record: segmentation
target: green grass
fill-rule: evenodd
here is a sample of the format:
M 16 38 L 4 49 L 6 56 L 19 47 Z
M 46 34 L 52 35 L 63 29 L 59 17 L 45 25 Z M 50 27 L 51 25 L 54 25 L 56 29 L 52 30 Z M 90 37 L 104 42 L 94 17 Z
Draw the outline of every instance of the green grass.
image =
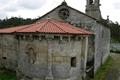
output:
M 16 77 L 15 72 L 6 71 L 2 73 L 0 73 L 0 80 L 16 80 Z
M 94 79 L 91 80 L 105 80 L 105 78 L 110 69 L 112 68 L 113 60 L 111 57 L 108 57 L 108 58 L 104 64 L 103 64 L 101 68 L 99 68 L 95 75 Z

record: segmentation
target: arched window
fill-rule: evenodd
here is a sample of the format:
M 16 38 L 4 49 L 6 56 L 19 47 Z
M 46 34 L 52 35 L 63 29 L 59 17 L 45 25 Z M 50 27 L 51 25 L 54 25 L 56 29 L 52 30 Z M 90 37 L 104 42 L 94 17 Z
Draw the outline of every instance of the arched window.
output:
M 36 54 L 33 48 L 28 48 L 27 52 L 28 58 L 28 62 L 32 64 L 34 64 L 36 59 Z
M 88 4 L 93 4 L 94 1 L 92 0 L 90 0 L 90 3 Z

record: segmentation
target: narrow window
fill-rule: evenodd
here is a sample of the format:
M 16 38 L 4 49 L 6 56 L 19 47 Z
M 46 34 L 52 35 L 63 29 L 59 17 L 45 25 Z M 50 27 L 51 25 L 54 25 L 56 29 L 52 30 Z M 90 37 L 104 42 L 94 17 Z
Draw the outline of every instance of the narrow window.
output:
M 1 57 L 5 60 L 8 58 L 6 57 Z
M 76 67 L 76 57 L 72 57 L 71 60 L 71 67 Z

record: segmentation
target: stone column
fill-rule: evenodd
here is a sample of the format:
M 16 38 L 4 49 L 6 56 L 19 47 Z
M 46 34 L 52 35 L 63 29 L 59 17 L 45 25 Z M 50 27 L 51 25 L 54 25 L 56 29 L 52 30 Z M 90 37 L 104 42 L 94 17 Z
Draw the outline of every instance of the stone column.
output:
M 51 43 L 52 42 L 48 40 L 48 72 L 46 76 L 46 79 L 44 80 L 53 80 L 52 69 L 52 50 L 50 45 Z
M 88 37 L 85 37 L 82 41 L 82 62 L 83 60 L 82 68 L 83 66 L 82 70 L 83 68 L 82 72 L 83 76 L 82 75 L 83 80 L 87 79 L 86 78 L 86 69 L 87 59 L 88 47 Z
M 85 40 L 85 54 L 84 58 L 85 56 L 84 61 L 85 59 L 84 64 L 84 75 L 86 78 L 86 68 L 87 64 L 86 66 L 87 62 L 87 58 L 88 48 L 88 37 L 86 37 Z

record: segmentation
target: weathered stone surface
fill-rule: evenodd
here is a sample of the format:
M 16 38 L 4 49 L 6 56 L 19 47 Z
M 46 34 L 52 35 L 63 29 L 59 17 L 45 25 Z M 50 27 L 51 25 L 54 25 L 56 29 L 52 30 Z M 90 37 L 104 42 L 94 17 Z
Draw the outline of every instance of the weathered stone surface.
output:
M 52 64 L 52 72 L 53 78 L 60 79 L 68 78 L 73 77 L 79 76 L 80 74 L 80 68 L 81 70 L 80 66 L 81 60 L 80 56 L 81 54 L 81 42 L 79 41 L 69 41 L 71 42 L 64 41 L 64 44 L 59 42 L 60 41 L 53 40 L 47 41 L 45 40 L 43 41 L 36 40 L 31 42 L 30 43 L 26 41 L 20 41 L 20 48 L 19 52 L 20 51 L 18 56 L 19 58 L 18 65 L 21 72 L 25 75 L 29 75 L 31 77 L 41 77 L 45 78 L 47 74 L 48 66 L 47 66 L 48 64 L 46 63 L 51 62 Z M 37 58 L 34 64 L 29 63 L 27 60 L 28 60 L 26 52 L 26 47 L 29 43 L 30 44 L 29 47 L 33 47 L 34 46 Z M 75 68 L 71 68 L 71 60 L 70 62 L 71 57 L 77 57 L 77 66 Z M 48 56 L 48 54 L 51 54 L 52 56 L 53 57 L 49 59 Z
M 17 66 L 17 54 L 16 53 L 18 49 L 17 48 L 17 43 L 16 45 L 17 41 L 13 38 L 15 37 L 12 35 L 3 35 L 5 36 L 1 35 L 0 36 L 0 67 L 4 68 L 2 67 L 9 69 L 15 70 Z
M 22 40 L 16 41 L 16 40 L 13 35 L 4 34 L 0 34 L 0 67 L 4 67 L 9 69 L 16 70 L 16 68 L 18 68 L 20 72 L 17 72 L 22 76 L 21 80 L 31 80 L 32 77 L 32 80 L 45 80 L 45 79 L 47 75 L 51 75 L 52 76 L 54 80 L 75 80 L 82 75 L 83 75 L 83 65 L 85 56 L 85 52 L 83 48 L 85 48 L 84 41 L 69 41 L 49 40 L 28 40 L 30 41 Z M 110 48 L 109 49 L 110 43 L 110 29 L 100 23 L 99 23 L 94 19 L 70 7 L 65 5 L 61 5 L 49 13 L 44 16 L 40 18 L 40 20 L 48 18 L 48 17 L 51 18 L 64 21 L 69 23 L 75 26 L 84 28 L 88 30 L 93 31 L 95 35 L 89 38 L 88 52 L 88 56 L 87 60 L 89 61 L 94 58 L 94 71 L 96 71 L 106 59 L 108 57 Z M 62 8 L 68 9 L 70 14 L 68 18 L 64 20 L 61 19 L 58 14 L 59 12 L 59 10 L 64 9 Z M 76 67 L 71 67 L 71 57 L 76 57 L 77 61 Z M 49 73 L 49 69 L 50 69 L 51 73 Z M 49 66 L 51 67 L 48 68 L 48 65 Z

